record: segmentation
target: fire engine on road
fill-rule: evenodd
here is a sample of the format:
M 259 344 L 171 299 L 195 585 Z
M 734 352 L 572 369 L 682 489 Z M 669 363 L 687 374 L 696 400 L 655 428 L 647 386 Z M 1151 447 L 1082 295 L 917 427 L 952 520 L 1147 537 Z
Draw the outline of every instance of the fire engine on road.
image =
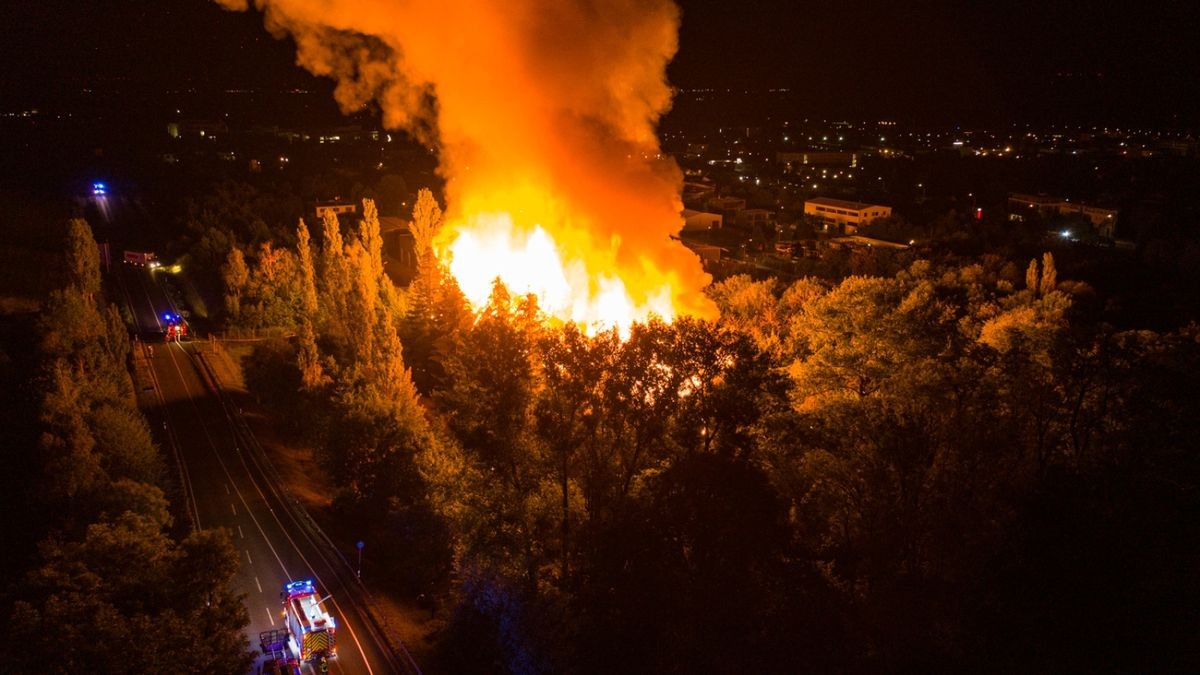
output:
M 281 594 L 284 606 L 284 617 L 301 662 L 315 662 L 323 664 L 325 660 L 336 656 L 336 621 L 321 605 L 332 596 L 320 599 L 313 581 L 309 580 L 287 582 Z

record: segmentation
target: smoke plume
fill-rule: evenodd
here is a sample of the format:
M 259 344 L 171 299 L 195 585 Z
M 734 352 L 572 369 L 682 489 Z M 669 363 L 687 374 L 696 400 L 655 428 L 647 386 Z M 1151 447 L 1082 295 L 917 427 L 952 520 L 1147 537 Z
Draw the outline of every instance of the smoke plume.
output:
M 662 313 L 711 315 L 714 309 L 700 291 L 708 280 L 694 254 L 669 237 L 679 231 L 681 173 L 671 159 L 661 157 L 655 126 L 672 101 L 664 70 L 676 51 L 679 11 L 673 0 L 254 0 L 272 34 L 295 38 L 298 64 L 315 74 L 335 79 L 338 104 L 348 113 L 376 101 L 388 128 L 403 128 L 438 152 L 446 189 L 448 232 L 443 232 L 442 244 L 503 217 L 505 228 L 527 233 L 539 225 L 556 245 L 570 285 L 594 301 L 612 282 L 622 286 L 632 304 Z M 216 0 L 229 9 L 246 10 L 248 0 Z

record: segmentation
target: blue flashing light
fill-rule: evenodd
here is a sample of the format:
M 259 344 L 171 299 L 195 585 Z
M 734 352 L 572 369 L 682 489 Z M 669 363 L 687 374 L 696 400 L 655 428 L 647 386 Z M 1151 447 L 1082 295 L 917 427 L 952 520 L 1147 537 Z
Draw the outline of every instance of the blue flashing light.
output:
M 314 582 L 310 579 L 295 581 L 286 583 L 284 589 L 289 598 L 301 595 L 316 594 Z
M 107 190 L 107 185 L 103 182 L 94 182 L 92 185 L 92 190 L 94 195 L 105 195 Z

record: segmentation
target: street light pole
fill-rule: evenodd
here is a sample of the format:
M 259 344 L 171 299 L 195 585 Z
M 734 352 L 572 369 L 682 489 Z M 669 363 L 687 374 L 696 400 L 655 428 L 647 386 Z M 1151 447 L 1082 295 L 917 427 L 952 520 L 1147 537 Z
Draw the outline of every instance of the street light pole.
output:
M 364 547 L 364 543 L 362 540 L 358 540 L 356 545 L 358 552 L 358 565 L 356 573 L 356 578 L 361 579 L 362 556 L 362 552 Z

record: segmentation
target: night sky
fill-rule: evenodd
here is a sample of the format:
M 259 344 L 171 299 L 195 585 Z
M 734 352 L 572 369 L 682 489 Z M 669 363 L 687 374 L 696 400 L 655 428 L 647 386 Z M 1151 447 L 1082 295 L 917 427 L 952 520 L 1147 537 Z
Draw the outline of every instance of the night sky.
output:
M 1196 44 L 1200 12 L 1187 2 L 1102 3 L 1062 0 L 1028 3 L 1000 0 L 987 3 L 940 0 L 907 3 L 836 0 L 736 2 L 713 0 L 684 0 L 680 53 L 670 69 L 671 81 L 681 87 L 788 88 L 799 91 L 812 114 L 853 118 L 892 117 L 913 121 L 1102 121 L 1194 125 L 1200 117 L 1200 48 Z M 294 66 L 291 43 L 270 38 L 257 16 L 225 12 L 207 0 L 113 0 L 101 3 L 48 0 L 4 9 L 10 31 L 0 45 L 4 64 L 0 87 L 4 101 L 23 105 L 82 88 L 151 90 L 185 86 L 207 88 L 322 86 Z

